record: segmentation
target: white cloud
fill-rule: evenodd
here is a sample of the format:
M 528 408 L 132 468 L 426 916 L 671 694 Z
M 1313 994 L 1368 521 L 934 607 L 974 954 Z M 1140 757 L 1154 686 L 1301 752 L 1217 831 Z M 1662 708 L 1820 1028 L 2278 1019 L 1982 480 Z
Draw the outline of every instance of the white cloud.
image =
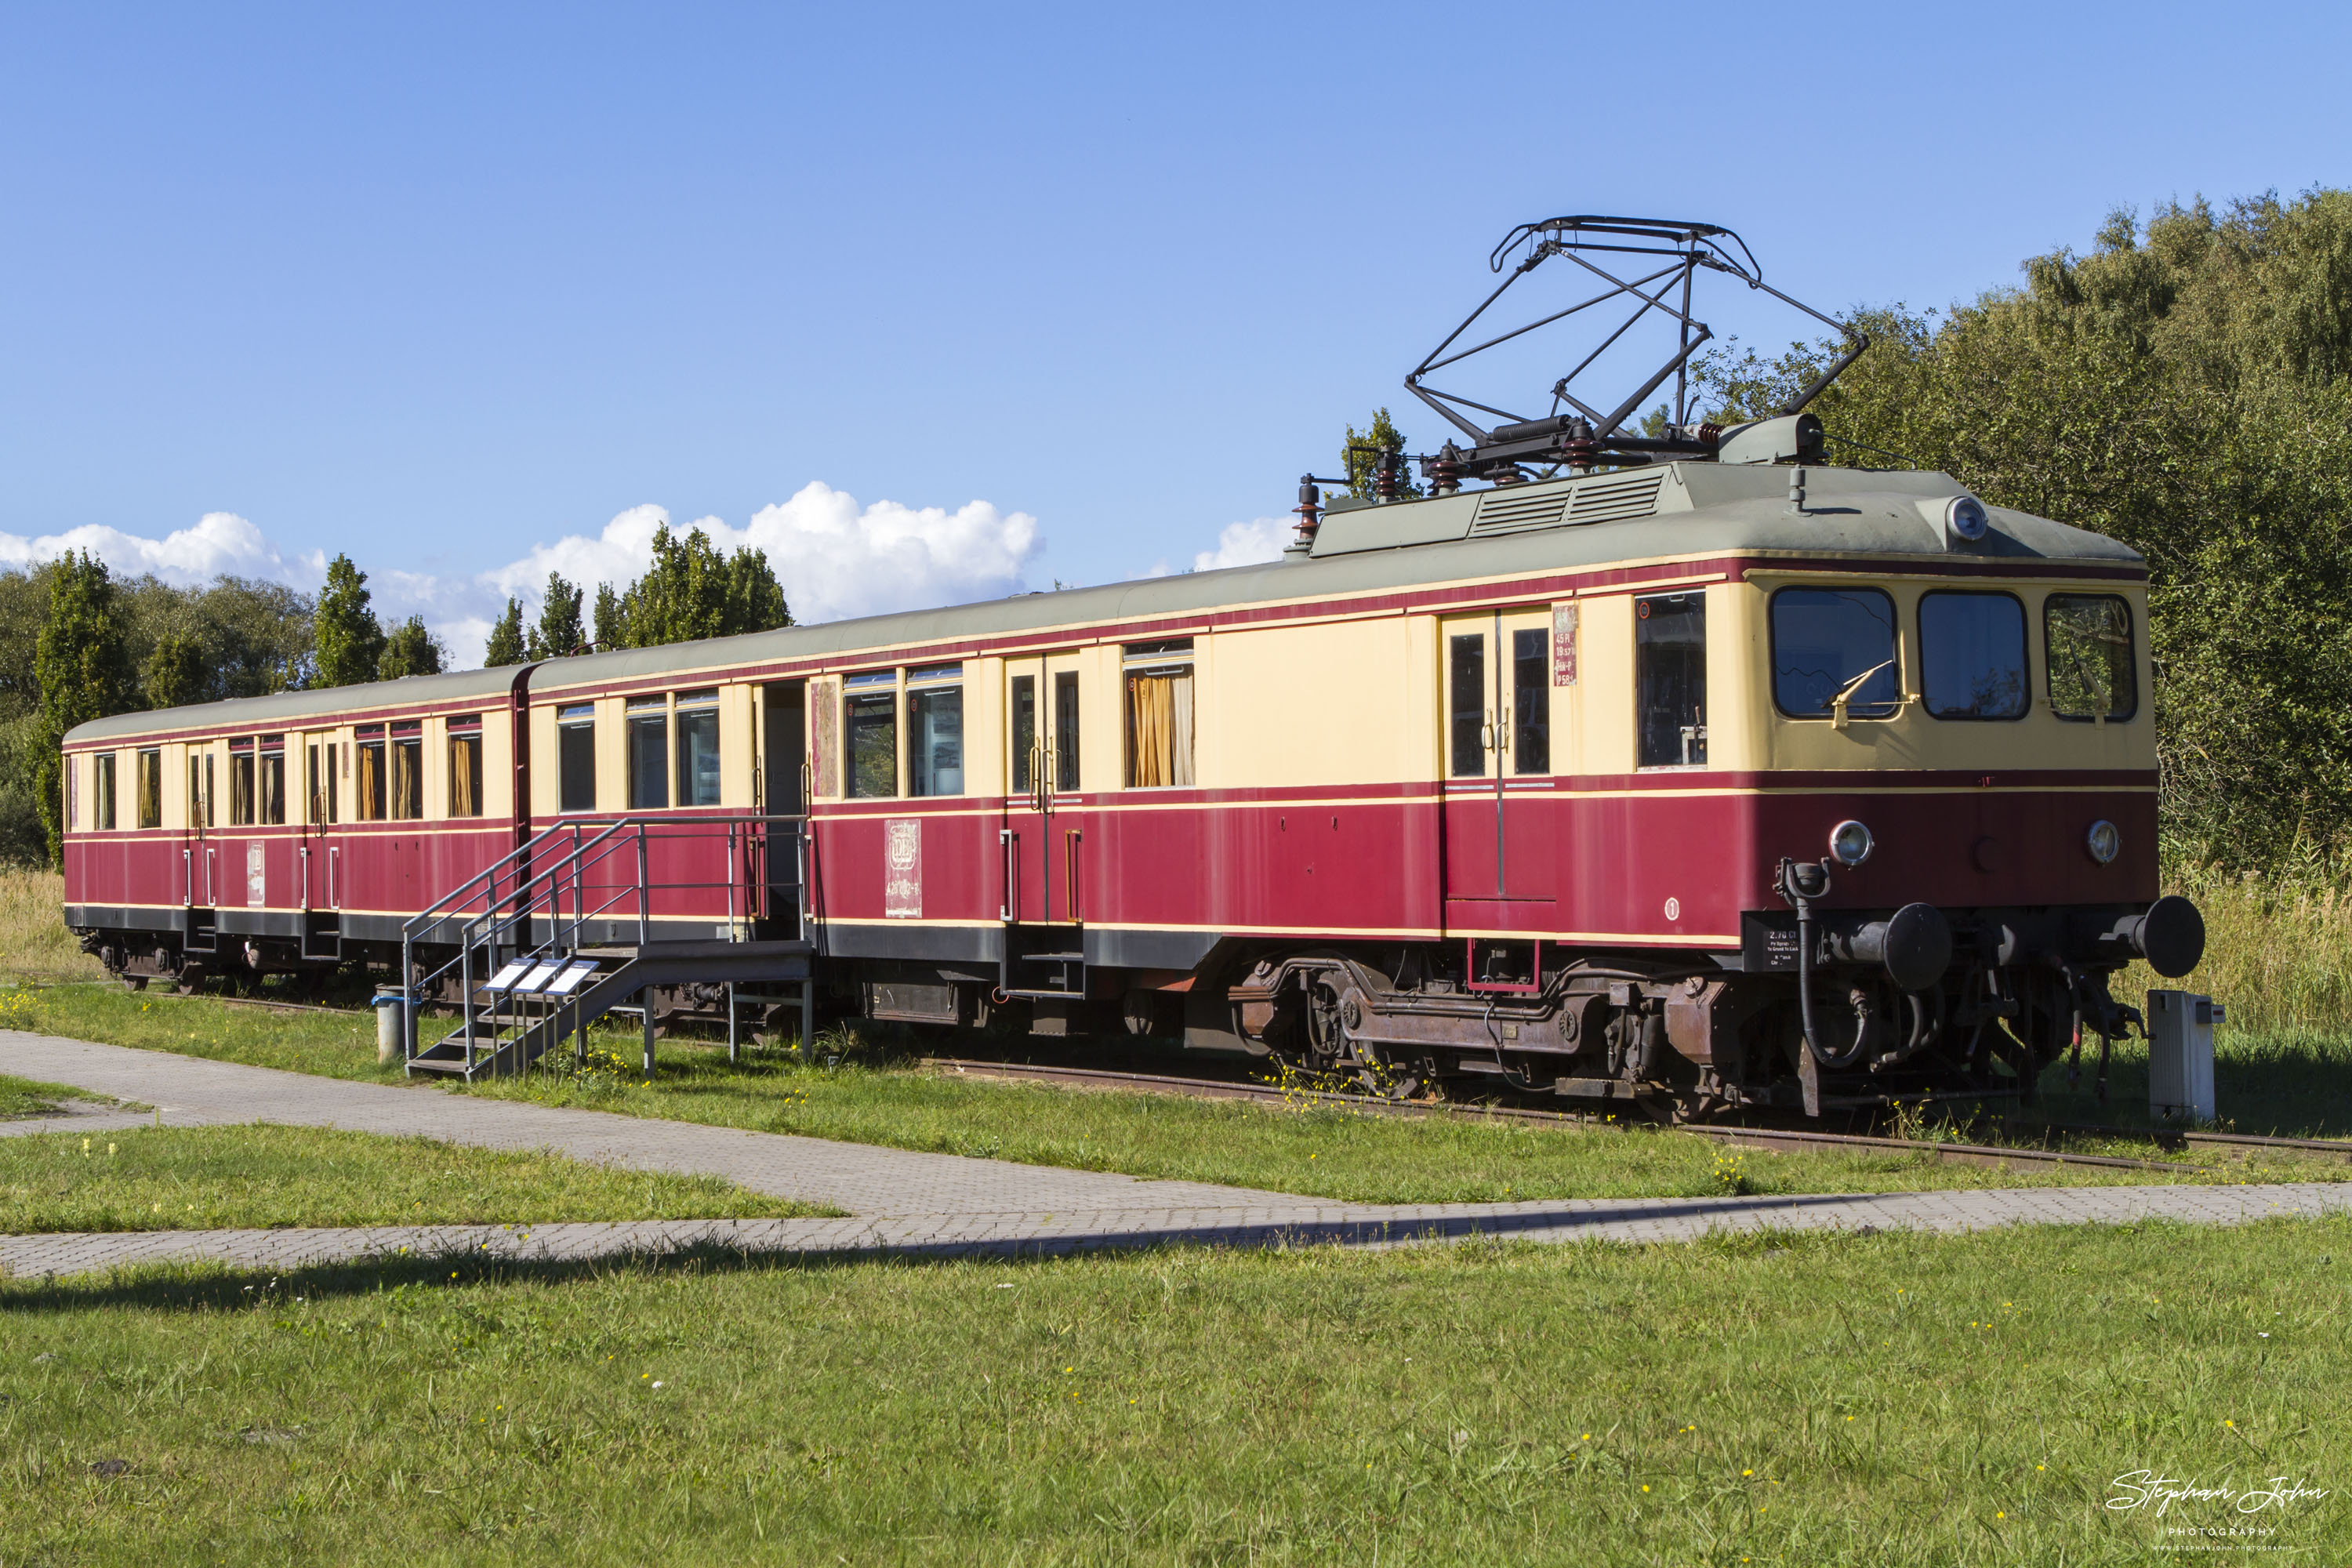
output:
M 1023 573 L 1042 546 L 1036 519 L 975 500 L 956 510 L 915 508 L 887 500 L 862 507 L 849 495 L 814 481 L 783 502 L 764 507 L 740 529 L 712 516 L 676 524 L 665 508 L 644 504 L 618 513 L 595 535 L 574 534 L 535 546 L 520 558 L 469 576 L 421 574 L 400 569 L 354 551 L 379 616 L 388 624 L 418 614 L 443 638 L 459 668 L 479 663 L 492 623 L 510 595 L 534 617 L 548 574 L 555 570 L 593 595 L 599 583 L 622 587 L 645 573 L 656 527 L 699 527 L 723 553 L 747 544 L 764 551 L 797 622 L 810 623 L 1000 597 L 1023 588 Z M 265 578 L 314 592 L 324 581 L 325 553 L 289 554 L 244 517 L 209 513 L 194 526 L 152 541 L 93 525 L 38 539 L 0 533 L 0 568 L 35 564 L 71 549 L 93 551 L 121 576 L 150 572 L 178 585 L 196 585 L 222 574 Z
M 1293 519 L 1263 517 L 1250 521 L 1226 524 L 1220 532 L 1216 550 L 1195 554 L 1193 571 L 1206 571 L 1279 560 L 1297 527 Z
M 975 500 L 951 512 L 940 508 L 914 509 L 887 500 L 861 508 L 854 497 L 814 481 L 787 500 L 763 508 L 740 529 L 711 516 L 678 525 L 662 507 L 640 506 L 616 515 L 595 538 L 570 535 L 482 576 L 501 601 L 509 595 L 534 602 L 551 570 L 592 589 L 598 582 L 621 586 L 644 573 L 656 526 L 699 527 L 723 553 L 749 544 L 764 552 L 782 585 L 796 622 L 811 623 L 1004 596 L 1022 587 L 1024 571 L 1041 545 L 1035 519 Z
M 133 577 L 148 574 L 178 586 L 197 585 L 223 574 L 282 583 L 303 589 L 315 589 L 324 580 L 324 553 L 289 554 L 266 537 L 253 522 L 232 512 L 208 512 L 193 527 L 174 531 L 160 540 L 145 539 L 100 525 L 84 525 L 58 534 L 28 537 L 0 532 L 0 568 L 31 566 L 72 551 L 94 552 L 118 576 Z

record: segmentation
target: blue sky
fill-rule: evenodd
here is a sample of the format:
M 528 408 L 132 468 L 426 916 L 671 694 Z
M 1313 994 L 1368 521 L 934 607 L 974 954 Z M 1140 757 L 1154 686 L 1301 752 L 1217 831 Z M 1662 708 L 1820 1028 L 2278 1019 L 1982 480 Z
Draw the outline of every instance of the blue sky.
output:
M 1568 211 L 1656 213 L 1726 223 L 1746 235 L 1772 281 L 1832 311 L 1865 302 L 1941 303 L 2013 280 L 2021 257 L 2088 239 L 2109 207 L 2352 181 L 2340 72 L 2352 29 L 2341 9 L 2276 7 L 2254 26 L 2202 6 L 1528 7 L 251 6 L 12 6 L 0 13 L 0 562 L 80 529 L 124 563 L 305 574 L 341 550 L 464 644 L 496 595 L 560 566 L 617 572 L 656 518 L 711 519 L 770 543 L 795 603 L 835 613 L 1192 565 L 1229 525 L 1282 515 L 1302 469 L 1331 470 L 1339 426 L 1386 402 L 1418 445 L 1436 422 L 1402 406 L 1400 378 L 1489 285 L 1486 254 L 1513 222 Z M 1714 317 L 1720 330 L 1789 336 L 1743 299 Z

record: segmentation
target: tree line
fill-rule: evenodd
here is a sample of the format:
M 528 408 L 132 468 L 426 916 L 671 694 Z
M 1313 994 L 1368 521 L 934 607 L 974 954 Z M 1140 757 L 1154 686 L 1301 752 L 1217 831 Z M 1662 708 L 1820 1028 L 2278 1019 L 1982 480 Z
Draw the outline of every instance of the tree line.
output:
M 223 576 L 204 586 L 179 589 L 151 575 L 118 579 L 95 554 L 73 552 L 26 570 L 0 573 L 0 864 L 56 864 L 61 847 L 60 741 L 76 725 L 114 713 L 439 673 L 450 665 L 446 646 L 415 615 L 386 626 L 373 607 L 366 573 L 338 553 L 315 596 L 280 584 Z M 486 668 L 567 657 L 596 648 L 646 647 L 791 626 L 785 596 L 762 552 L 746 546 L 724 556 L 699 528 L 676 535 L 665 525 L 657 529 L 646 572 L 621 591 L 600 584 L 583 627 L 584 589 L 551 572 L 537 618 L 526 627 L 521 602 L 510 596 L 488 641 Z
M 1984 500 L 2115 537 L 2147 557 L 2163 845 L 2169 861 L 2237 869 L 2340 865 L 2352 845 L 2352 192 L 2320 188 L 2286 201 L 2275 195 L 2109 214 L 2086 253 L 2061 250 L 2025 260 L 2022 281 L 1943 310 L 1891 306 L 1854 311 L 1872 345 L 1815 403 L 1838 465 L 1942 470 Z M 1826 338 L 1769 355 L 1727 346 L 1694 361 L 1701 418 L 1723 425 L 1771 415 L 1843 349 Z M 1363 432 L 1349 427 L 1340 455 L 1351 495 L 1370 495 L 1372 449 L 1406 444 L 1383 407 Z M 1663 406 L 1647 416 L 1651 435 L 1664 431 Z
M 1873 345 L 1817 402 L 1837 462 L 1943 470 L 1986 500 L 2118 538 L 2147 558 L 2163 830 L 2174 858 L 2252 869 L 2288 860 L 2334 862 L 2352 840 L 2352 192 L 2318 188 L 2290 200 L 2263 196 L 2111 214 L 2085 254 L 2063 250 L 2028 259 L 2022 283 L 1942 312 L 1895 307 L 1861 313 Z M 1825 363 L 1832 345 L 1817 342 L 1776 356 L 1718 353 L 1702 369 L 1722 420 L 1766 412 Z

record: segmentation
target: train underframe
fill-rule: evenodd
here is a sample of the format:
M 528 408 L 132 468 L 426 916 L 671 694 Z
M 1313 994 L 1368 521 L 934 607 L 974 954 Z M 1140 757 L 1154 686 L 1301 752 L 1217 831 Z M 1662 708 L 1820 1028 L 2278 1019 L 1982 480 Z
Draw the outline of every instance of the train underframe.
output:
M 1188 1047 L 1248 1052 L 1318 1078 L 1401 1098 L 1454 1086 L 1622 1104 L 1621 1109 L 1660 1121 L 1696 1120 L 1761 1110 L 1820 1115 L 1944 1099 L 2032 1100 L 2042 1072 L 2087 1040 L 2104 1046 L 2140 1025 L 2139 1014 L 2112 994 L 2112 976 L 2144 952 L 2152 910 L 2118 906 L 1925 910 L 1824 913 L 1801 981 L 1792 921 L 1780 910 L 1750 917 L 1759 939 L 1738 956 L 1582 947 L 1544 941 L 1301 945 L 1231 939 L 1187 975 L 1096 972 L 1083 999 L 1007 998 L 980 968 L 870 962 L 834 973 L 834 1003 L 846 1013 L 921 1026 L 1005 1026 L 1036 1035 L 1182 1035 Z M 1931 978 L 1890 952 L 1887 932 L 1905 913 L 1936 925 L 1943 953 Z M 2195 912 L 2175 899 L 2158 907 L 2165 920 L 2195 922 Z
M 2196 917 L 2177 899 L 2147 910 L 2111 906 L 1933 910 L 1949 942 L 1933 978 L 1901 974 L 1884 936 L 1903 910 L 1822 914 L 1808 965 L 1796 963 L 1795 931 L 1784 911 L 1750 915 L 1750 941 L 1739 955 L 1609 948 L 1528 940 L 1312 944 L 1228 938 L 1191 973 L 1095 969 L 1072 996 L 1007 996 L 992 966 L 821 959 L 821 1015 L 1051 1036 L 1181 1037 L 1188 1047 L 1249 1053 L 1310 1075 L 1400 1099 L 1455 1087 L 1605 1102 L 1657 1121 L 1696 1120 L 1759 1110 L 1823 1114 L 1941 1099 L 2032 1099 L 2042 1073 L 2069 1050 L 2122 1037 L 2140 1017 L 2110 992 L 2114 973 L 2147 952 L 2151 921 Z M 131 985 L 240 987 L 268 973 L 325 980 L 353 964 L 396 974 L 399 949 L 347 945 L 337 957 L 307 954 L 299 940 L 221 938 L 211 953 L 188 952 L 177 934 L 100 929 L 84 933 L 84 946 Z M 723 984 L 663 986 L 652 997 L 657 1027 L 727 1022 L 730 996 Z M 743 991 L 732 997 L 737 1024 L 752 1037 L 792 1037 L 800 1022 L 796 985 L 772 996 Z

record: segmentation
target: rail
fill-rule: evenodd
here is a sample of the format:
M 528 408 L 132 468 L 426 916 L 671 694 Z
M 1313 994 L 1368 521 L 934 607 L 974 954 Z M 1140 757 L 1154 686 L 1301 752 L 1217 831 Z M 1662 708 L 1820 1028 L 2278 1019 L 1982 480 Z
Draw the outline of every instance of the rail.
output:
M 739 941 L 746 923 L 779 918 L 775 895 L 789 889 L 797 933 L 805 931 L 810 913 L 807 817 L 761 814 L 723 817 L 623 816 L 601 826 L 571 822 L 548 829 L 403 924 L 404 1056 L 413 1063 L 420 1054 L 415 1020 L 421 1001 L 455 978 L 468 1077 L 485 1037 L 477 1024 L 489 1022 L 488 1048 L 496 1050 L 503 1021 L 495 997 L 486 1019 L 476 1011 L 482 986 L 509 963 L 572 958 L 586 947 L 614 942 L 631 926 L 639 949 L 653 940 L 656 922 L 707 921 L 715 910 L 660 911 L 656 896 L 724 890 L 725 941 Z M 657 874 L 663 863 L 692 858 L 688 847 L 723 839 L 719 877 Z M 456 951 L 428 969 L 417 963 L 418 945 L 442 946 L 446 941 Z M 772 874 L 778 840 L 789 841 L 790 879 L 779 879 Z M 501 893 L 499 873 L 519 871 L 520 879 Z M 456 921 L 454 938 L 441 935 Z

